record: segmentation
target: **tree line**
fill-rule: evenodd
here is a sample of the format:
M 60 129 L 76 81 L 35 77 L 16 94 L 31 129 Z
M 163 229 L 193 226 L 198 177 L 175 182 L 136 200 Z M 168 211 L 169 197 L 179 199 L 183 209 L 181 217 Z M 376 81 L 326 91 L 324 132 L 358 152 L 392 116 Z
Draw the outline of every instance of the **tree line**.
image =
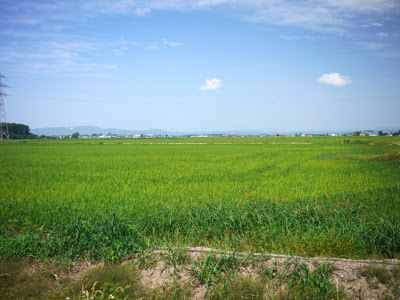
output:
M 3 131 L 3 139 L 7 138 L 6 133 L 6 126 L 8 126 L 9 138 L 12 139 L 34 139 L 38 138 L 38 136 L 30 132 L 30 129 L 28 125 L 15 123 L 2 123 L 3 128 L 2 133 Z

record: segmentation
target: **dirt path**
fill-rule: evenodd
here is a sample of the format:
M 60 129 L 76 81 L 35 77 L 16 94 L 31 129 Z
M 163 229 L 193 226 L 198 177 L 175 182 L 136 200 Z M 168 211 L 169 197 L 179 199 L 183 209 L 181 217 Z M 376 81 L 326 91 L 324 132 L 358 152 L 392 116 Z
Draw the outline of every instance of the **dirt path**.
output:
M 223 290 L 234 299 L 290 299 L 298 297 L 299 288 L 303 291 L 300 297 L 313 298 L 317 295 L 319 299 L 331 298 L 370 299 L 400 299 L 400 259 L 376 260 L 356 260 L 337 258 L 316 257 L 312 258 L 264 253 L 236 253 L 201 247 L 176 248 L 166 247 L 139 253 L 122 263 L 91 263 L 86 261 L 64 264 L 54 261 L 0 261 L 0 299 L 72 299 L 83 291 L 89 300 L 94 284 L 102 292 L 111 294 L 124 287 L 130 286 L 135 291 L 134 296 L 128 294 L 120 299 L 137 299 L 137 292 L 141 299 L 175 299 L 180 298 L 200 300 L 210 298 L 217 289 Z M 308 289 L 313 289 L 313 293 L 304 293 L 304 286 Z M 94 295 L 93 299 L 104 299 L 98 295 Z M 75 295 L 70 291 L 79 291 Z M 247 288 L 247 294 L 242 293 Z M 115 289 L 110 291 L 110 286 Z M 325 291 L 319 292 L 326 287 Z M 165 297 L 166 292 L 169 296 Z
M 296 256 L 289 257 L 285 255 L 264 253 L 251 253 L 252 257 L 257 258 L 264 258 L 248 264 L 240 269 L 241 276 L 246 277 L 250 277 L 255 280 L 261 277 L 260 270 L 267 268 L 272 269 L 275 265 L 282 269 L 286 267 L 290 262 L 296 261 L 299 263 L 305 263 L 311 271 L 315 270 L 318 266 L 324 263 L 334 265 L 334 270 L 332 274 L 331 280 L 338 288 L 343 287 L 347 295 L 356 299 L 380 299 L 390 295 L 392 299 L 399 299 L 400 293 L 400 260 L 396 259 L 374 260 L 357 260 L 338 258 L 316 257 L 311 258 Z M 153 287 L 171 284 L 173 280 L 173 275 L 161 259 L 156 266 L 142 271 L 143 278 L 143 282 Z M 241 253 L 225 252 L 210 248 L 198 247 L 187 247 L 186 249 L 192 260 L 195 261 L 210 255 L 234 255 L 237 257 L 244 257 L 249 256 L 249 253 Z M 198 285 L 195 290 L 194 299 L 205 299 L 206 291 L 205 286 Z M 193 279 L 190 270 L 190 266 L 181 269 L 180 280 L 187 281 Z M 157 248 L 154 253 L 161 256 L 167 252 L 168 248 Z M 399 276 L 394 279 L 393 276 Z

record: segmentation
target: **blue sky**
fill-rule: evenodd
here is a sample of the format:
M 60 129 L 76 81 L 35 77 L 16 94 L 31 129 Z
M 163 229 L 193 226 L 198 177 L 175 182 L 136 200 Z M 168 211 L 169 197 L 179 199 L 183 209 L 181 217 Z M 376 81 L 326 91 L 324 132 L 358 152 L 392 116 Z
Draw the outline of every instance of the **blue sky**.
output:
M 264 0 L 203 0 L 37 1 L 16 1 L 0 0 L 0 72 L 6 76 L 5 83 L 10 86 L 6 100 L 7 121 L 28 124 L 31 128 L 65 126 L 93 125 L 108 128 L 139 129 L 158 128 L 168 130 L 204 131 L 246 129 L 269 130 L 343 130 L 381 128 L 400 130 L 400 2 L 396 0 L 326 0 L 322 1 Z

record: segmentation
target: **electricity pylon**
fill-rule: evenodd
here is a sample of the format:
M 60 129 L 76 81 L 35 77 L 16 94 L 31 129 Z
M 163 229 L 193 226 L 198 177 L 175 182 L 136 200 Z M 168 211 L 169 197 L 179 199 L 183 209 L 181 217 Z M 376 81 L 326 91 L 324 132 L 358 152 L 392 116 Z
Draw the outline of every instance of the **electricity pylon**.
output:
M 3 79 L 6 77 L 0 73 L 0 140 L 3 141 L 3 137 L 9 139 L 9 135 L 8 124 L 6 119 L 6 115 L 4 103 L 4 98 L 8 95 L 2 91 L 5 87 L 6 88 L 10 87 L 3 83 Z

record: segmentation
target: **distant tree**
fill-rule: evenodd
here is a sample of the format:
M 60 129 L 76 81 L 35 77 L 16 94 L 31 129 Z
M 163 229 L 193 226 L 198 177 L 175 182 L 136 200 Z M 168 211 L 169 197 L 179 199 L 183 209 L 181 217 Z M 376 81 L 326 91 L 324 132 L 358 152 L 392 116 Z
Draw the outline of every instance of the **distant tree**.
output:
M 79 138 L 80 133 L 78 132 L 76 132 L 72 134 L 71 137 L 72 138 L 77 138 L 75 139 Z
M 8 123 L 8 128 L 10 139 L 30 139 L 37 138 L 37 135 L 32 134 L 28 125 L 22 124 L 12 123 Z
M 30 130 L 28 125 L 12 123 L 9 123 L 8 125 L 9 133 L 15 134 L 23 136 L 28 135 L 30 134 Z
M 95 133 L 90 136 L 93 138 L 97 137 L 97 133 Z
M 381 131 L 379 131 L 378 134 L 378 136 L 383 136 L 383 132 Z
M 353 136 L 360 136 L 361 132 L 359 131 L 355 131 L 357 132 L 353 132 Z

